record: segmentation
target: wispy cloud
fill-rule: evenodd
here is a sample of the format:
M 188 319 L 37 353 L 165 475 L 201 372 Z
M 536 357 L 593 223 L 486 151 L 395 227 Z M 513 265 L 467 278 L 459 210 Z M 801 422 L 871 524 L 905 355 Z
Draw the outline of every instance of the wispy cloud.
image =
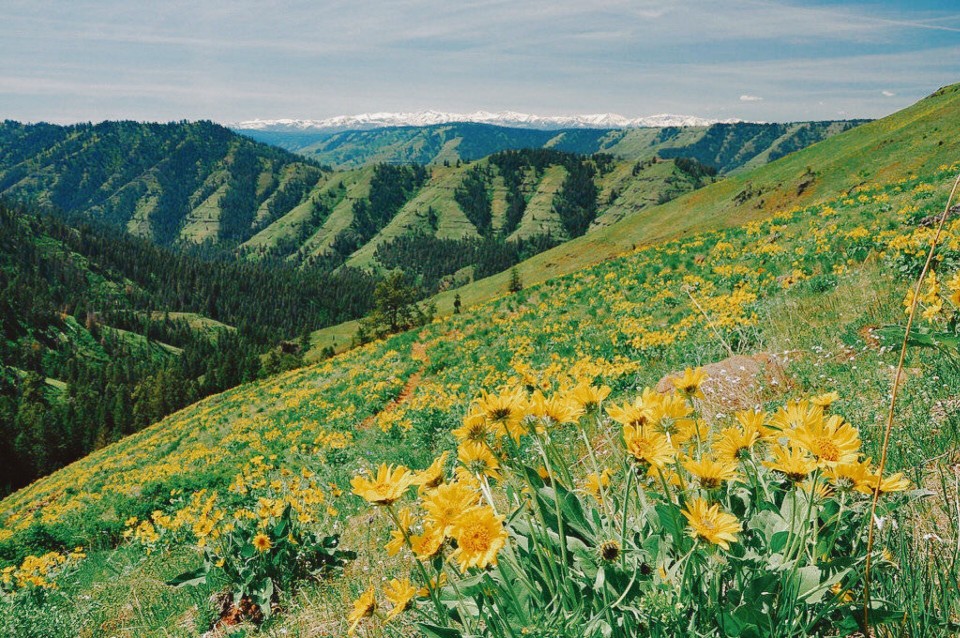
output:
M 7 0 L 0 28 L 0 117 L 95 119 L 108 116 L 160 119 L 203 116 L 226 121 L 254 117 L 320 117 L 360 111 L 438 109 L 457 111 L 510 109 L 546 113 L 614 111 L 633 116 L 666 111 L 767 120 L 830 117 L 840 110 L 863 116 L 880 116 L 946 83 L 960 80 L 960 14 L 944 10 L 939 0 L 878 0 L 867 5 L 831 4 L 805 5 L 798 0 L 727 0 L 719 12 L 713 0 L 599 0 L 587 4 L 579 0 L 330 0 L 261 2 L 256 0 L 165 0 L 77 0 L 56 4 L 51 0 Z

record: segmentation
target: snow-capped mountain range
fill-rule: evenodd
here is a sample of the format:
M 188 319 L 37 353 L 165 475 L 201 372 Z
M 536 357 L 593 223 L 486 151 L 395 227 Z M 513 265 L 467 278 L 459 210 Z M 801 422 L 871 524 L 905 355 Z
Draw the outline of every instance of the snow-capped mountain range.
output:
M 452 113 L 433 111 L 398 113 L 385 112 L 333 117 L 319 120 L 283 119 L 255 119 L 228 124 L 233 129 L 284 132 L 299 132 L 345 130 L 359 130 L 405 126 L 427 126 L 451 123 L 480 123 L 510 127 L 543 129 L 584 128 L 627 128 L 685 126 L 706 126 L 717 123 L 732 123 L 744 121 L 739 119 L 716 120 L 685 115 L 661 114 L 635 118 L 629 118 L 613 113 L 563 116 L 543 116 L 509 111 L 497 112 L 478 111 L 471 113 Z

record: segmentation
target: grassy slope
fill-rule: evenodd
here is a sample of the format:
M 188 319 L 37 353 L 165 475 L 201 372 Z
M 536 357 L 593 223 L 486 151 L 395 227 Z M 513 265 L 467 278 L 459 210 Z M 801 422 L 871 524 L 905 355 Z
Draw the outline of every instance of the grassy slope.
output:
M 191 329 L 208 333 L 237 330 L 232 326 L 228 325 L 197 313 L 185 312 L 166 312 L 155 311 L 151 313 L 152 320 L 159 320 L 168 317 L 174 321 L 184 321 L 189 325 Z
M 183 240 L 195 243 L 200 243 L 209 239 L 215 239 L 218 235 L 220 228 L 220 211 L 219 202 L 226 192 L 228 186 L 224 184 L 190 211 L 185 218 L 183 226 L 178 236 Z
M 530 175 L 524 184 L 527 190 L 524 194 L 527 201 L 527 205 L 516 231 L 510 235 L 509 239 L 520 239 L 542 234 L 549 234 L 555 237 L 562 237 L 564 232 L 560 218 L 553 209 L 553 200 L 567 175 L 567 171 L 561 166 L 550 166 L 543 174 L 540 179 L 535 181 Z
M 650 208 L 533 257 L 517 267 L 525 284 L 529 285 L 571 272 L 641 246 L 650 245 L 697 230 L 727 227 L 744 223 L 794 205 L 808 205 L 859 186 L 929 169 L 955 160 L 949 133 L 960 125 L 960 85 L 950 85 L 908 108 L 881 120 L 865 124 L 750 172 L 731 176 L 717 183 L 660 206 Z M 476 305 L 501 295 L 507 290 L 510 273 L 502 273 L 438 295 L 432 299 L 441 313 L 451 312 L 455 293 L 459 294 L 465 306 Z M 348 327 L 335 326 L 314 333 L 313 342 L 323 347 L 331 344 L 328 334 L 344 334 Z M 740 204 L 738 194 L 749 191 L 755 193 Z M 809 182 L 799 195 L 801 185 Z
M 724 357 L 711 327 L 681 293 L 681 284 L 695 281 L 702 302 L 732 316 L 739 327 L 726 336 L 738 338 L 746 350 L 789 351 L 790 387 L 766 388 L 748 400 L 782 400 L 783 394 L 838 390 L 842 414 L 863 427 L 882 418 L 893 357 L 862 339 L 863 329 L 902 318 L 900 303 L 905 287 L 876 256 L 895 236 L 912 231 L 897 212 L 915 207 L 923 214 L 940 210 L 956 165 L 937 168 L 948 156 L 934 134 L 953 129 L 960 112 L 957 87 L 944 94 L 930 99 L 833 149 L 813 148 L 822 177 L 815 196 L 798 198 L 789 178 L 806 167 L 786 160 L 752 175 L 754 185 L 781 182 L 785 212 L 770 219 L 770 210 L 727 206 L 724 198 L 700 201 L 697 218 L 724 230 L 696 230 L 698 234 L 625 254 L 513 295 L 495 299 L 463 315 L 345 353 L 332 360 L 209 398 L 14 494 L 0 504 L 0 540 L 26 528 L 34 519 L 69 528 L 122 530 L 124 517 L 135 511 L 145 517 L 171 487 L 224 486 L 258 454 L 294 471 L 307 465 L 343 488 L 357 467 L 385 460 L 423 466 L 435 450 L 449 445 L 449 432 L 478 390 L 518 381 L 548 384 L 561 376 L 609 383 L 616 398 L 628 397 L 667 371 Z M 88 563 L 93 572 L 110 561 L 132 560 L 137 567 L 111 579 L 112 596 L 73 600 L 88 627 L 109 626 L 126 635 L 188 635 L 201 631 L 185 613 L 194 600 L 171 602 L 169 609 L 126 604 L 170 566 L 140 564 L 129 547 L 119 553 L 99 552 Z M 956 444 L 947 428 L 928 429 L 927 411 L 958 386 L 955 372 L 934 387 L 918 372 L 908 376 L 903 403 L 911 407 L 900 427 L 911 435 L 894 448 L 891 463 L 918 480 L 926 458 Z M 338 584 L 310 589 L 273 628 L 291 635 L 313 636 L 318 626 L 341 631 L 344 602 L 365 587 L 370 575 L 392 570 L 375 556 L 362 558 Z M 337 500 L 345 543 L 370 553 L 380 546 L 383 521 L 362 510 L 361 518 L 349 518 L 356 501 Z M 740 284 L 759 295 L 757 301 L 733 308 L 724 299 Z M 330 446 L 328 432 L 341 432 L 353 442 L 342 450 Z M 877 178 L 849 198 L 844 194 L 852 179 Z M 655 348 L 649 341 L 658 333 L 669 334 L 674 344 Z M 801 270 L 801 281 L 787 288 L 777 277 Z M 82 595 L 98 592 L 89 580 L 75 584 Z M 722 183 L 705 190 L 726 195 L 739 192 Z M 877 439 L 867 427 L 867 449 L 875 454 Z M 887 139 L 884 155 L 866 153 Z M 377 424 L 400 423 L 400 428 L 381 432 Z M 386 408 L 407 386 L 399 406 Z M 606 230 L 630 226 L 631 218 Z M 619 245 L 610 237 L 598 247 Z
M 453 195 L 469 171 L 487 165 L 487 159 L 458 166 L 431 165 L 429 180 L 399 211 L 385 227 L 347 259 L 348 266 L 377 269 L 375 254 L 378 246 L 399 236 L 415 234 L 426 234 L 445 239 L 475 238 L 479 236 L 475 226 L 469 221 Z M 264 228 L 242 246 L 253 254 L 296 239 L 303 224 L 309 220 L 312 208 L 311 199 L 322 198 L 331 206 L 332 212 L 319 230 L 305 242 L 305 254 L 318 255 L 329 247 L 336 236 L 351 223 L 353 201 L 367 194 L 372 168 L 368 167 L 349 171 L 325 174 L 303 203 Z M 663 197 L 673 197 L 697 187 L 690 178 L 674 169 L 672 159 L 646 168 L 637 175 L 633 174 L 634 162 L 614 162 L 611 172 L 597 179 L 599 208 L 597 226 L 608 225 L 626 215 L 654 205 Z M 557 238 L 566 239 L 566 233 L 553 209 L 553 201 L 567 173 L 561 166 L 551 166 L 539 177 L 529 170 L 522 187 L 528 205 L 518 228 L 509 235 L 509 239 L 525 238 L 547 232 Z M 506 189 L 501 176 L 497 173 L 488 188 L 492 205 L 493 229 L 502 227 L 506 205 Z M 432 208 L 436 216 L 436 227 L 431 227 L 428 212 Z M 340 182 L 348 187 L 345 193 L 336 187 Z
M 251 249 L 268 248 L 280 242 L 296 237 L 302 225 L 308 222 L 313 208 L 312 203 L 313 198 L 323 198 L 327 201 L 341 199 L 333 193 L 338 182 L 335 178 L 338 177 L 342 180 L 346 178 L 344 174 L 323 173 L 318 180 L 303 202 L 264 228 L 241 245 L 245 248 Z
M 344 489 L 357 467 L 383 461 L 425 465 L 433 453 L 450 445 L 448 431 L 457 425 L 469 400 L 481 390 L 521 381 L 549 388 L 564 377 L 608 383 L 617 399 L 632 396 L 639 386 L 654 384 L 665 371 L 721 359 L 724 351 L 708 324 L 680 292 L 681 283 L 695 281 L 701 302 L 734 319 L 738 327 L 726 333 L 726 340 L 740 339 L 746 351 L 788 352 L 788 386 L 756 388 L 737 400 L 774 402 L 799 393 L 838 390 L 842 413 L 860 427 L 882 417 L 894 354 L 875 349 L 861 338 L 864 328 L 898 320 L 905 281 L 897 282 L 871 252 L 912 227 L 901 226 L 897 211 L 909 205 L 932 211 L 941 207 L 951 174 L 946 170 L 864 191 L 862 199 L 842 197 L 825 206 L 801 208 L 746 227 L 705 233 L 632 253 L 481 306 L 473 312 L 351 351 L 327 362 L 238 388 L 199 403 L 0 502 L 1 538 L 38 520 L 67 529 L 121 529 L 127 515 L 146 517 L 174 486 L 192 492 L 207 487 L 224 492 L 232 477 L 248 469 L 258 455 L 281 471 L 307 467 Z M 167 560 L 142 560 L 135 546 L 95 553 L 76 580 L 64 585 L 75 594 L 72 608 L 86 628 L 109 627 L 113 635 L 195 635 L 204 629 L 190 609 L 203 595 L 158 587 L 156 581 L 194 563 L 177 542 Z M 384 522 L 348 497 L 331 497 L 340 514 L 326 525 L 343 532 L 345 546 L 360 549 L 364 557 L 340 581 L 309 588 L 269 630 L 310 637 L 320 623 L 335 634 L 343 629 L 344 605 L 373 578 L 397 568 L 380 553 Z M 957 376 L 942 376 L 944 387 L 932 387 L 914 372 L 905 384 L 904 404 L 913 406 L 901 426 L 911 433 L 892 453 L 893 468 L 912 468 L 913 481 L 929 452 L 956 443 L 949 428 L 928 429 L 925 413 L 956 386 Z M 740 284 L 759 295 L 757 301 L 741 306 L 724 301 Z M 798 270 L 808 279 L 785 289 L 777 276 Z M 672 345 L 651 346 L 650 339 L 669 334 Z M 352 443 L 342 449 L 328 437 L 335 432 Z M 877 439 L 865 427 L 868 450 L 875 455 Z M 146 602 L 130 609 L 131 596 Z
M 440 166 L 431 168 L 431 176 L 427 184 L 419 190 L 415 196 L 403 206 L 394 218 L 377 235 L 358 250 L 347 260 L 348 266 L 369 267 L 374 264 L 374 254 L 378 245 L 401 235 L 419 233 L 434 234 L 441 238 L 460 238 L 479 237 L 476 229 L 460 208 L 454 198 L 454 191 L 459 187 L 467 172 L 467 167 L 454 168 Z M 432 207 L 437 217 L 437 227 L 436 232 L 428 226 L 427 210 Z
M 613 224 L 630 215 L 659 204 L 662 199 L 671 199 L 686 191 L 694 190 L 698 187 L 688 175 L 676 169 L 673 160 L 666 160 L 645 167 L 634 177 L 634 163 L 620 163 L 601 182 L 601 189 L 597 200 L 602 204 L 598 215 L 590 230 Z M 617 195 L 614 200 L 610 202 L 611 195 Z
M 356 200 L 367 197 L 369 193 L 371 179 L 373 175 L 373 167 L 367 167 L 341 175 L 335 180 L 328 182 L 329 189 L 337 188 L 337 192 L 333 199 L 334 204 L 328 217 L 321 226 L 304 244 L 304 252 L 313 255 L 320 255 L 328 250 L 338 234 L 349 226 L 353 218 L 353 205 Z

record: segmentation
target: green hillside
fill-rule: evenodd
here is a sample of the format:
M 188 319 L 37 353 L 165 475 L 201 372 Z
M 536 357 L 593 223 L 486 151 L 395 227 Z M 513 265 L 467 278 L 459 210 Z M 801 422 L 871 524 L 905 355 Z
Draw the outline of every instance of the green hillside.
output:
M 690 159 L 638 162 L 616 161 L 606 154 L 587 157 L 551 149 L 498 152 L 479 161 L 452 166 L 436 165 L 412 172 L 410 168 L 382 164 L 326 174 L 308 194 L 304 202 L 241 244 L 240 251 L 251 259 L 278 258 L 300 265 L 333 268 L 342 265 L 376 271 L 398 268 L 410 274 L 427 292 L 436 292 L 442 281 L 460 283 L 506 270 L 525 257 L 633 213 L 684 194 L 714 180 L 714 171 Z M 447 256 L 442 264 L 424 263 L 424 252 Z
M 567 611 L 551 635 L 574 636 L 615 616 L 662 621 L 666 635 L 692 625 L 715 636 L 770 621 L 755 612 L 758 601 L 814 633 L 851 636 L 857 629 L 864 542 L 855 524 L 842 547 L 815 532 L 809 547 L 797 520 L 815 510 L 814 529 L 843 518 L 830 488 L 805 488 L 747 457 L 720 498 L 746 520 L 725 548 L 713 541 L 692 541 L 678 504 L 659 499 L 661 492 L 711 493 L 684 483 L 687 472 L 677 462 L 676 481 L 650 479 L 627 461 L 619 412 L 667 373 L 721 361 L 698 407 L 697 448 L 708 431 L 737 426 L 732 414 L 759 406 L 772 414 L 789 400 L 836 391 L 838 399 L 819 399 L 859 430 L 865 456 L 877 459 L 896 357 L 875 328 L 903 322 L 903 301 L 932 232 L 923 220 L 942 211 L 959 164 L 947 137 L 960 121 L 960 85 L 943 89 L 909 109 L 829 139 L 779 161 L 635 213 L 522 263 L 523 292 L 507 296 L 502 278 L 488 278 L 460 290 L 474 308 L 310 366 L 213 396 L 27 487 L 0 502 L 0 560 L 13 567 L 0 625 L 10 635 L 196 636 L 218 623 L 217 592 L 239 593 L 278 603 L 260 631 L 266 635 L 345 635 L 352 602 L 369 589 L 380 602 L 388 578 L 412 579 L 415 591 L 440 569 L 448 585 L 403 605 L 389 625 L 383 613 L 357 615 L 360 630 L 461 637 L 470 610 L 506 603 L 502 617 L 526 618 L 535 630 Z M 885 494 L 873 576 L 874 618 L 895 635 L 942 636 L 955 632 L 960 605 L 952 469 L 960 424 L 953 403 L 960 376 L 949 358 L 931 348 L 910 353 L 886 476 L 898 471 L 921 492 Z M 523 415 L 559 415 L 553 423 L 495 447 L 504 477 L 483 479 L 486 504 L 509 515 L 496 531 L 506 536 L 501 567 L 472 568 L 440 538 L 439 559 L 417 562 L 400 542 L 397 556 L 384 550 L 406 506 L 420 520 L 410 489 L 393 508 L 371 506 L 351 494 L 351 479 L 383 462 L 425 468 L 445 450 L 444 474 L 461 465 L 459 484 L 469 487 L 480 466 L 459 451 L 453 434 L 469 412 L 493 429 L 522 404 Z M 733 569 L 750 577 L 747 589 L 704 595 L 702 608 L 674 596 Z M 939 281 L 960 282 L 960 221 L 950 221 L 937 264 Z M 959 307 L 946 283 L 923 301 L 928 329 L 943 329 Z M 582 387 L 610 388 L 597 417 L 567 427 L 562 405 L 590 406 Z M 293 581 L 292 569 L 303 566 L 300 546 L 328 557 L 326 576 Z M 541 566 L 560 565 L 568 572 L 528 583 L 516 557 L 538 564 L 534 551 L 548 552 Z M 755 515 L 742 508 L 760 484 L 785 497 Z M 184 571 L 199 569 L 206 551 L 212 575 L 182 589 L 163 584 Z M 868 518 L 868 497 L 852 491 L 839 507 L 857 520 Z M 539 581 L 578 588 L 576 602 L 536 587 Z M 499 593 L 521 590 L 530 598 L 504 602 Z M 544 408 L 534 390 L 560 401 Z M 618 508 L 621 501 L 635 503 L 635 517 Z M 527 465 L 511 461 L 511 445 Z M 334 557 L 333 547 L 358 552 Z M 39 562 L 25 557 L 56 551 Z
M 30 209 L 0 203 L 0 455 L 0 493 L 4 494 L 145 426 L 205 396 L 299 363 L 300 348 L 291 341 L 317 326 L 363 315 L 369 310 L 373 279 L 347 268 L 336 274 L 300 270 L 279 262 L 237 263 L 230 260 L 211 261 L 194 255 L 179 253 L 113 229 L 82 225 L 74 227 Z M 259 358 L 287 340 L 285 357 Z
M 255 142 L 210 122 L 155 124 L 131 122 L 109 122 L 63 126 L 45 124 L 27 125 L 5 120 L 0 126 L 0 195 L 6 199 L 44 205 L 70 216 L 107 223 L 162 244 L 211 241 L 243 242 L 263 226 L 300 203 L 324 172 L 317 166 L 282 150 Z
M 707 127 L 668 127 L 664 128 L 536 130 L 472 123 L 458 123 L 421 127 L 392 127 L 369 130 L 317 133 L 315 140 L 307 133 L 290 133 L 238 129 L 238 132 L 263 142 L 276 145 L 334 167 L 351 168 L 380 162 L 393 163 L 454 164 L 458 161 L 474 161 L 503 150 L 530 148 L 550 148 L 579 154 L 610 153 L 623 160 L 646 160 L 658 154 L 663 158 L 692 157 L 724 173 L 760 165 L 860 124 L 862 120 L 757 124 L 753 123 L 718 124 Z
M 746 223 L 797 205 L 808 205 L 863 186 L 877 180 L 883 181 L 927 172 L 954 160 L 948 133 L 954 125 L 960 123 L 960 87 L 953 85 L 943 88 L 909 108 L 877 121 L 865 124 L 747 173 L 732 175 L 712 185 L 664 204 L 627 216 L 619 223 L 601 228 L 535 256 L 517 266 L 524 283 L 532 284 L 565 274 L 634 249 L 688 233 Z M 509 273 L 502 273 L 473 283 L 458 290 L 439 294 L 432 299 L 441 312 L 449 312 L 457 293 L 466 306 L 481 303 L 501 295 L 508 285 Z M 344 344 L 340 336 L 350 330 L 346 327 L 332 327 L 314 334 L 313 341 L 319 349 L 335 343 L 341 348 Z
M 427 294 L 504 271 L 533 254 L 710 183 L 718 167 L 722 173 L 769 160 L 851 126 L 857 122 L 717 126 L 701 129 L 666 129 L 539 131 L 466 124 L 418 129 L 390 129 L 344 133 L 325 141 L 341 153 L 358 153 L 354 162 L 315 157 L 358 168 L 335 171 L 207 122 L 159 124 L 109 122 L 68 126 L 6 122 L 0 125 L 0 198 L 40 205 L 65 218 L 109 224 L 150 241 L 188 251 L 195 249 L 256 261 L 286 261 L 293 267 L 330 273 L 345 268 L 363 268 L 378 277 L 386 269 L 404 269 Z M 425 252 L 443 258 L 424 261 Z

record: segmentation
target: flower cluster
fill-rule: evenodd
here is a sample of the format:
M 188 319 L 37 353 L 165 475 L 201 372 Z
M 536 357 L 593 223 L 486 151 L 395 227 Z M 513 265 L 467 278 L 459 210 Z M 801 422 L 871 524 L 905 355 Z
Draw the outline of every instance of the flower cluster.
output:
M 51 552 L 38 556 L 26 556 L 19 566 L 9 566 L 0 571 L 0 594 L 9 595 L 19 591 L 43 590 L 57 588 L 56 580 L 66 572 L 75 567 L 86 555 L 80 546 L 69 552 Z
M 882 477 L 863 456 L 859 431 L 831 408 L 841 398 L 834 392 L 786 403 L 774 411 L 739 411 L 730 418 L 708 422 L 699 411 L 706 374 L 690 367 L 672 379 L 674 390 L 663 394 L 646 388 L 635 400 L 603 406 L 610 388 L 580 385 L 550 395 L 513 388 L 497 393 L 482 392 L 453 433 L 458 442 L 456 466 L 448 477 L 446 452 L 421 472 L 383 464 L 375 472 L 353 478 L 354 493 L 387 512 L 394 526 L 384 547 L 391 557 L 406 551 L 413 559 L 414 573 L 402 581 L 391 581 L 386 597 L 394 603 L 385 617 L 378 613 L 374 587 L 357 599 L 350 620 L 352 634 L 370 617 L 387 622 L 406 609 L 414 610 L 430 623 L 493 636 L 510 635 L 519 627 L 535 625 L 540 612 L 579 616 L 588 625 L 604 621 L 612 599 L 619 614 L 644 614 L 650 601 L 663 596 L 669 609 L 699 604 L 696 625 L 706 629 L 728 603 L 716 597 L 716 592 L 776 574 L 772 589 L 796 587 L 797 573 L 816 574 L 816 587 L 843 586 L 832 600 L 795 601 L 797 618 L 834 617 L 861 576 L 847 562 L 864 558 L 862 530 L 871 495 L 905 491 L 911 483 L 900 473 Z M 496 618 L 486 617 L 475 627 L 465 615 L 469 610 L 500 609 Z M 416 488 L 416 502 L 401 504 Z M 597 599 L 583 596 L 592 587 Z

